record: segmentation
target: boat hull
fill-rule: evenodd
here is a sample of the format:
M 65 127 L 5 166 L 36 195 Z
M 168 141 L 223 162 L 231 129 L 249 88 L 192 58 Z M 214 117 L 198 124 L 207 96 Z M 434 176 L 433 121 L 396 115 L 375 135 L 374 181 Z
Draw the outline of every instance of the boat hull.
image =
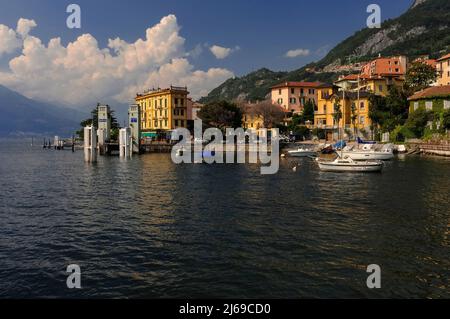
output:
M 367 160 L 377 160 L 388 161 L 394 159 L 394 154 L 390 152 L 367 152 L 349 151 L 345 152 L 344 150 L 343 155 L 343 157 L 347 157 L 347 156 L 354 160 L 358 161 Z
M 322 171 L 333 172 L 379 172 L 383 169 L 383 164 L 381 163 L 363 163 L 355 165 L 356 164 L 337 164 L 333 162 L 319 162 L 319 167 Z
M 307 157 L 316 156 L 317 154 L 316 152 L 312 151 L 290 151 L 288 152 L 289 156 L 294 157 Z

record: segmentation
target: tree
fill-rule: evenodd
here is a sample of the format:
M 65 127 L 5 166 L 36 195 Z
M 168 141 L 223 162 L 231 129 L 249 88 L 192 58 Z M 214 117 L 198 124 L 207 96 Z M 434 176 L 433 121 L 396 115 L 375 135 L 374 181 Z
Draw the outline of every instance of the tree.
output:
M 303 112 L 302 115 L 304 124 L 305 123 L 309 121 L 310 122 L 314 122 L 314 118 L 315 112 L 316 107 L 314 101 L 310 100 L 309 100 L 305 103 Z
M 445 130 L 450 130 L 450 110 L 448 110 L 444 112 L 442 116 L 442 124 Z
M 207 128 L 218 128 L 224 130 L 227 128 L 237 128 L 241 127 L 242 123 L 242 119 L 243 113 L 241 109 L 236 104 L 225 101 L 219 101 L 210 103 L 201 108 L 201 109 L 198 113 L 198 117 L 203 121 L 203 125 Z
M 264 128 L 271 129 L 278 125 L 278 124 L 282 122 L 285 117 L 285 112 L 280 106 L 272 104 L 271 102 L 267 100 L 256 104 L 247 105 L 246 111 L 253 116 L 256 116 L 262 119 L 263 125 Z
M 81 128 L 80 130 L 76 132 L 80 139 L 84 139 L 84 128 L 87 126 L 93 125 L 96 130 L 98 129 L 98 108 L 101 104 L 97 104 L 97 107 L 92 110 L 91 113 L 91 118 L 83 120 L 80 124 Z M 111 124 L 111 140 L 117 140 L 119 133 L 120 126 L 119 125 L 114 110 L 110 110 L 108 117 L 110 118 Z
M 410 114 L 410 115 L 405 124 L 405 128 L 409 130 L 414 133 L 415 137 L 420 138 L 423 136 L 424 132 L 429 120 L 431 119 L 433 114 L 432 113 L 423 109 L 419 109 Z
M 341 133 L 340 130 L 339 123 L 342 118 L 343 114 L 342 115 L 341 105 L 338 99 L 336 99 L 334 105 L 334 109 L 333 118 L 335 123 L 337 123 L 338 127 L 338 138 L 340 141 L 341 137 Z
M 355 137 L 357 134 L 357 118 L 358 120 L 357 109 L 355 103 L 352 103 L 351 108 L 351 122 L 353 126 L 354 129 L 353 133 Z
M 369 98 L 370 109 L 369 116 L 372 122 L 372 128 L 376 135 L 379 128 L 383 132 L 389 132 L 393 130 L 398 126 L 404 124 L 408 116 L 408 109 L 407 92 L 401 88 L 394 86 L 390 86 L 388 95 L 386 97 L 375 95 L 371 95 Z
M 436 81 L 437 77 L 437 73 L 434 67 L 419 61 L 417 62 L 413 62 L 406 72 L 405 81 L 404 85 L 410 96 L 414 92 L 422 90 L 430 86 L 434 82 Z

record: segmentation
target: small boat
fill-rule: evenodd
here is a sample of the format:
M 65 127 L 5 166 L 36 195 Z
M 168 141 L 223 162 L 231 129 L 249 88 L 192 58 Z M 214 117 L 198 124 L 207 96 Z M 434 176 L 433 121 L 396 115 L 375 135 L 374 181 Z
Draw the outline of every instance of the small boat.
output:
M 316 156 L 317 154 L 317 152 L 311 149 L 298 148 L 297 150 L 292 150 L 288 151 L 289 156 L 294 157 L 307 157 Z
M 380 160 L 384 161 L 393 160 L 394 156 L 393 148 L 389 146 L 384 146 L 380 149 L 374 149 L 371 145 L 367 144 L 360 148 L 355 149 L 351 147 L 347 147 L 343 149 L 342 154 L 343 157 L 347 156 L 352 159 L 357 161 L 366 160 Z
M 338 157 L 333 161 L 323 161 L 321 160 L 317 161 L 319 166 L 320 170 L 330 172 L 380 172 L 384 165 L 382 161 L 355 161 L 349 157 Z

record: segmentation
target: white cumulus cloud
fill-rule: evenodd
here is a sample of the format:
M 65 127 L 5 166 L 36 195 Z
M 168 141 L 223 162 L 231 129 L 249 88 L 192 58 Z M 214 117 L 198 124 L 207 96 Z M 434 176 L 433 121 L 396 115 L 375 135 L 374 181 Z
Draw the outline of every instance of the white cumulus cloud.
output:
M 26 37 L 33 28 L 37 26 L 36 21 L 27 19 L 21 18 L 18 20 L 17 26 L 17 30 L 16 28 L 17 33 L 23 37 Z
M 292 49 L 294 50 L 289 50 L 285 55 L 285 57 L 291 58 L 295 58 L 301 56 L 306 56 L 310 55 L 310 50 L 306 49 Z
M 234 48 L 228 48 L 216 45 L 214 45 L 209 48 L 212 54 L 218 59 L 224 59 L 234 52 L 235 52 L 241 49 L 237 46 Z
M 15 30 L 11 29 L 4 25 L 0 24 L 0 58 L 3 54 L 7 53 L 11 53 L 15 51 L 17 49 L 21 47 L 22 43 L 22 42 L 17 36 L 17 32 L 16 34 Z
M 75 106 L 91 104 L 100 101 L 113 99 L 121 103 L 130 103 L 137 93 L 152 87 L 165 87 L 171 85 L 186 85 L 194 98 L 200 97 L 232 76 L 232 72 L 226 69 L 214 68 L 204 71 L 195 69 L 186 57 L 190 56 L 184 50 L 185 39 L 179 35 L 180 28 L 174 15 L 167 15 L 157 24 L 147 29 L 145 38 L 129 43 L 119 38 L 109 39 L 107 48 L 100 48 L 96 39 L 91 34 L 85 34 L 64 46 L 59 38 L 53 38 L 46 45 L 38 38 L 28 34 L 35 24 L 32 20 L 19 20 L 17 32 L 13 34 L 12 43 L 7 43 L 2 35 L 8 35 L 11 31 L 0 26 L 0 53 L 6 48 L 22 46 L 18 34 L 23 37 L 23 47 L 20 54 L 9 61 L 9 71 L 0 72 L 0 83 L 32 98 Z

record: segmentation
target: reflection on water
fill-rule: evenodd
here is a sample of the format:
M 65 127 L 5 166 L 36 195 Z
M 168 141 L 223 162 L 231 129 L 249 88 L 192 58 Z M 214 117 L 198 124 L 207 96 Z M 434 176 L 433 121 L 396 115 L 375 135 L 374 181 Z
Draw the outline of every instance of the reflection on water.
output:
M 448 201 L 450 168 L 449 159 L 411 156 L 387 163 L 383 174 L 338 174 L 319 172 L 314 162 L 307 159 L 298 161 L 298 168 L 295 173 L 289 160 L 282 160 L 279 174 L 271 176 L 261 176 L 259 165 L 174 165 L 167 154 L 136 156 L 130 161 L 122 161 L 118 158 L 100 158 L 96 165 L 85 165 L 82 152 L 56 152 L 0 141 L 0 215 L 2 220 L 0 235 L 0 297 L 290 297 L 449 297 L 450 253 L 449 231 L 450 205 Z M 82 271 L 82 290 L 70 291 L 65 288 L 66 266 L 72 263 L 80 264 Z M 375 263 L 382 267 L 382 290 L 372 291 L 366 288 L 366 266 Z

